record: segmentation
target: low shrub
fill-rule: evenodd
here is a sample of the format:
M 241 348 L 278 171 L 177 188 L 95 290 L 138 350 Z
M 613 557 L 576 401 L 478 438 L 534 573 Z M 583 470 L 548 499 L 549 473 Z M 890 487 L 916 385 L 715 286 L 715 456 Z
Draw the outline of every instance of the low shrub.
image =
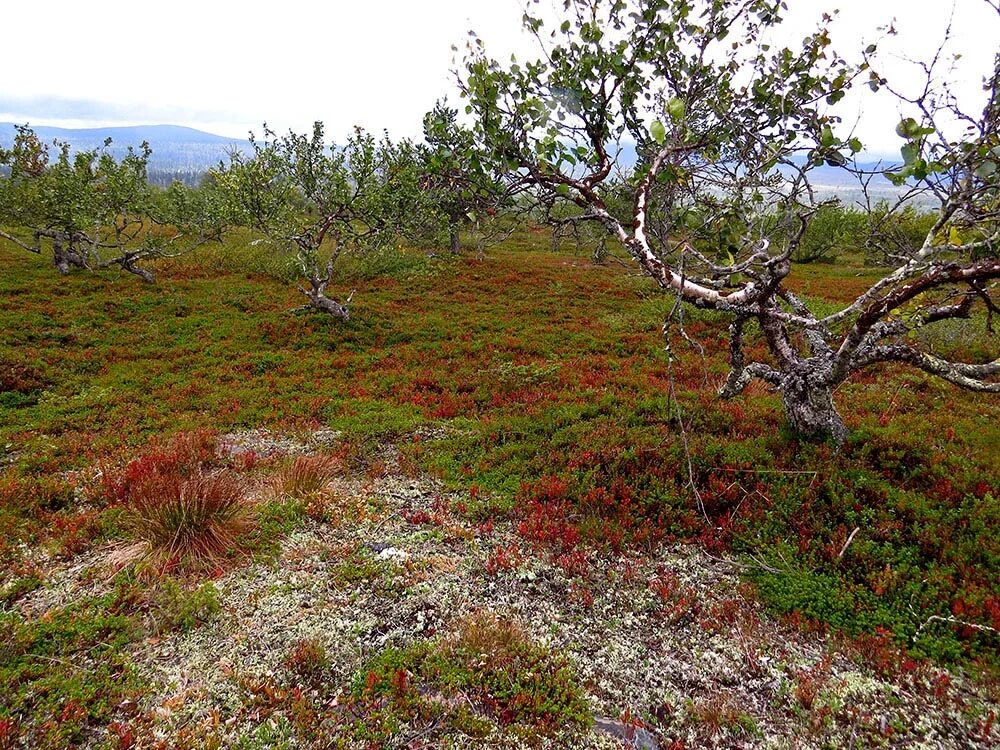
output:
M 192 589 L 186 588 L 173 578 L 166 578 L 150 594 L 151 630 L 156 633 L 163 633 L 177 630 L 188 631 L 208 621 L 221 610 L 216 587 L 210 581 Z
M 300 678 L 309 680 L 318 678 L 329 667 L 330 662 L 323 644 L 317 638 L 307 638 L 297 641 L 285 656 L 284 663 L 287 668 Z
M 45 388 L 49 384 L 47 379 L 40 370 L 36 367 L 5 358 L 0 358 L 0 392 L 8 392 L 27 393 Z
M 134 489 L 147 484 L 156 477 L 167 476 L 189 477 L 215 466 L 217 447 L 217 435 L 209 429 L 178 433 L 167 442 L 155 441 L 137 458 L 129 461 L 122 470 L 104 467 L 101 477 L 101 493 L 107 501 L 126 501 Z
M 376 656 L 355 680 L 354 696 L 374 701 L 387 699 L 392 708 L 403 715 L 423 716 L 435 709 L 424 704 L 426 696 L 463 694 L 469 700 L 476 713 L 502 725 L 517 723 L 529 725 L 540 731 L 586 727 L 591 720 L 591 712 L 568 659 L 531 640 L 516 622 L 484 612 L 477 612 L 461 619 L 452 635 L 433 641 L 416 643 L 405 649 L 389 649 Z

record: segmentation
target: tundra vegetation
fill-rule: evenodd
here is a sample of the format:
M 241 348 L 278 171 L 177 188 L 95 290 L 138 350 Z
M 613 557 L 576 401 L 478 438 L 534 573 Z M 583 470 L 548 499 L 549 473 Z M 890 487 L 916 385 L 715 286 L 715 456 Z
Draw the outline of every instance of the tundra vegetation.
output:
M 540 59 L 501 65 L 473 40 L 461 84 L 483 143 L 509 170 L 509 178 L 578 208 L 575 220 L 599 223 L 618 240 L 645 273 L 681 301 L 730 315 L 731 370 L 719 393 L 731 399 L 757 378 L 779 390 L 789 420 L 798 433 L 845 442 L 848 432 L 833 402 L 833 391 L 857 371 L 885 362 L 905 363 L 969 389 L 1000 393 L 1000 358 L 986 363 L 952 362 L 913 345 L 915 330 L 970 315 L 978 305 L 992 315 L 998 308 L 986 285 L 1000 276 L 997 190 L 1000 153 L 1000 66 L 987 73 L 983 112 L 963 112 L 949 89 L 935 90 L 937 60 L 925 67 L 927 86 L 913 97 L 898 95 L 916 111 L 897 125 L 904 163 L 887 175 L 899 185 L 911 182 L 935 198 L 940 208 L 922 240 L 913 249 L 884 248 L 893 269 L 840 310 L 815 312 L 787 285 L 794 257 L 816 253 L 805 241 L 812 221 L 825 219 L 809 178 L 818 165 L 845 166 L 864 146 L 857 138 L 840 134 L 839 119 L 829 111 L 862 76 L 874 92 L 887 83 L 868 61 L 877 45 L 865 49 L 865 61 L 853 66 L 832 50 L 829 32 L 822 26 L 797 49 L 766 44 L 780 20 L 780 2 L 690 2 L 686 0 L 569 2 L 565 19 L 550 32 L 541 15 L 525 14 L 525 25 L 542 46 Z M 640 162 L 623 180 L 632 200 L 609 204 L 603 188 L 619 172 L 616 161 L 624 138 L 636 143 Z M 766 341 L 770 361 L 749 361 L 746 340 L 754 327 Z
M 543 57 L 500 65 L 473 37 L 461 79 L 469 121 L 441 102 L 427 115 L 422 143 L 356 132 L 331 143 L 319 123 L 310 134 L 264 132 L 195 188 L 148 186 L 145 148 L 120 158 L 40 143 L 27 127 L 0 157 L 0 699 L 0 748 L 370 747 L 475 744 L 592 747 L 630 738 L 670 748 L 745 747 L 783 741 L 807 746 L 991 746 L 998 742 L 1000 454 L 997 313 L 997 67 L 986 73 L 982 112 L 960 109 L 928 62 L 926 90 L 908 95 L 878 74 L 876 48 L 852 64 L 834 53 L 822 27 L 795 50 L 766 45 L 780 28 L 782 3 L 760 0 L 567 2 L 561 18 L 524 17 Z M 852 157 L 863 148 L 828 109 L 854 84 L 898 97 L 913 110 L 898 124 L 902 163 L 884 168 L 907 200 L 849 206 L 818 199 L 809 179 L 822 162 L 871 179 Z M 476 255 L 426 251 L 429 235 L 459 249 L 462 235 L 499 241 Z M 634 142 L 637 162 L 616 163 Z M 575 228 L 578 245 L 553 242 Z

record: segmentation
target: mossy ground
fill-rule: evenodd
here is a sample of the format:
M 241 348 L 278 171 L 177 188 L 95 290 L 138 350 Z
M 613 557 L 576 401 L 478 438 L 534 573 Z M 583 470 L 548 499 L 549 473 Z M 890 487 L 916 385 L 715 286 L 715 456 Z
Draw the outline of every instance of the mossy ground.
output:
M 726 326 L 719 315 L 688 311 L 685 331 L 705 347 L 704 358 L 675 335 L 671 367 L 660 330 L 669 302 L 646 280 L 615 264 L 595 265 L 585 253 L 547 251 L 545 235 L 525 232 L 483 258 L 428 258 L 420 251 L 389 253 L 345 269 L 343 289 L 358 288 L 350 322 L 290 313 L 300 303 L 283 261 L 254 255 L 239 238 L 209 253 L 163 267 L 155 287 L 118 274 L 59 276 L 41 259 L 0 247 L 0 594 L 6 626 L 19 634 L 0 666 L 19 686 L 0 703 L 0 738 L 7 722 L 63 722 L 51 746 L 84 742 L 88 725 L 109 725 L 111 710 L 133 686 L 119 656 L 143 612 L 133 599 L 95 599 L 37 617 L 21 612 L 17 602 L 48 580 L 50 569 L 123 537 L 117 505 L 92 490 L 95 471 L 126 460 L 150 441 L 182 430 L 211 429 L 220 434 L 263 427 L 292 435 L 337 429 L 360 470 L 376 471 L 378 445 L 394 439 L 409 471 L 430 473 L 466 496 L 457 512 L 474 525 L 504 520 L 516 529 L 522 549 L 498 551 L 493 564 L 501 569 L 522 553 L 542 556 L 587 587 L 589 559 L 655 550 L 677 540 L 697 542 L 710 554 L 742 558 L 764 602 L 806 625 L 829 627 L 945 664 L 976 665 L 995 675 L 1000 621 L 1000 406 L 995 397 L 966 393 L 905 368 L 868 371 L 842 387 L 835 397 L 853 436 L 845 450 L 798 441 L 788 432 L 778 397 L 757 386 L 732 402 L 719 402 L 713 388 L 726 372 Z M 862 289 L 878 272 L 858 266 L 823 264 L 796 269 L 796 287 L 817 304 L 834 309 Z M 998 339 L 962 328 L 934 340 L 936 350 L 982 357 Z M 263 514 L 260 547 L 304 521 L 303 506 L 276 504 Z M 702 515 L 688 486 L 692 476 L 705 509 Z M 64 664 L 38 680 L 40 664 Z M 85 691 L 76 683 L 91 664 Z

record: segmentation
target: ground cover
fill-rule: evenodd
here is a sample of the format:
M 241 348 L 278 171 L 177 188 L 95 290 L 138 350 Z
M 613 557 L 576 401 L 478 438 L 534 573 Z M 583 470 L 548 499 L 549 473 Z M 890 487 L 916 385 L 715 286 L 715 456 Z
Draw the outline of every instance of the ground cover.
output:
M 421 559 L 404 529 L 428 531 L 463 570 L 457 590 L 474 593 L 428 633 L 412 630 L 326 658 L 356 669 L 327 676 L 316 700 L 348 700 L 364 717 L 377 715 L 385 735 L 517 732 L 551 738 L 552 713 L 505 704 L 461 647 L 461 619 L 492 606 L 523 639 L 520 653 L 555 643 L 550 659 L 569 658 L 557 705 L 569 731 L 597 732 L 579 717 L 578 694 L 602 717 L 631 711 L 663 741 L 762 744 L 798 730 L 793 717 L 762 730 L 767 708 L 741 713 L 738 694 L 678 689 L 668 718 L 656 718 L 657 690 L 639 678 L 649 661 L 629 662 L 639 688 L 601 692 L 602 668 L 616 686 L 624 677 L 591 661 L 594 624 L 545 632 L 546 597 L 567 598 L 570 619 L 612 606 L 606 590 L 632 560 L 643 570 L 630 594 L 644 618 L 634 637 L 688 639 L 722 603 L 705 591 L 719 565 L 732 580 L 729 597 L 769 628 L 813 629 L 810 660 L 785 659 L 782 675 L 860 671 L 935 704 L 942 676 L 962 695 L 942 736 L 962 746 L 990 740 L 999 617 L 1000 404 L 905 370 L 872 372 L 843 386 L 836 396 L 853 436 L 843 452 L 796 440 L 786 429 L 777 397 L 758 387 L 731 403 L 716 400 L 713 388 L 727 371 L 725 323 L 709 313 L 688 312 L 684 330 L 704 347 L 704 356 L 674 333 L 670 360 L 660 330 L 669 301 L 623 267 L 594 264 L 585 253 L 546 251 L 547 237 L 526 232 L 482 259 L 428 257 L 422 252 L 384 253 L 349 270 L 343 286 L 359 286 L 350 322 L 289 313 L 299 295 L 281 279 L 282 264 L 250 256 L 241 242 L 162 268 L 157 287 L 111 275 L 57 277 L 37 259 L 0 248 L 0 605 L 11 640 L 0 653 L 4 680 L 15 687 L 0 705 L 0 745 L 60 746 L 119 742 L 123 748 L 157 735 L 149 717 L 150 638 L 178 644 L 208 631 L 230 639 L 234 606 L 270 576 L 283 577 L 308 533 L 323 574 L 369 590 L 389 608 L 410 598 L 410 583 L 396 584 L 395 561 L 324 533 L 334 520 L 345 535 L 380 524 L 407 537 L 407 544 L 376 534 L 367 540 Z M 264 426 L 279 440 L 218 442 L 204 471 L 242 476 L 257 518 L 242 549 L 204 571 L 106 571 L 108 551 L 135 540 L 125 497 L 108 481 L 181 431 L 244 436 Z M 786 681 L 783 707 L 809 724 L 814 706 L 827 705 L 815 744 L 855 729 L 889 744 L 931 736 L 919 725 L 920 701 L 905 699 L 893 717 L 866 707 L 851 725 L 851 700 L 817 702 L 797 676 Z M 379 491 L 352 484 L 351 498 L 383 501 L 344 512 L 285 464 L 297 449 L 333 455 L 344 477 L 409 476 L 436 483 L 417 500 L 394 507 Z M 294 721 L 295 684 L 242 688 L 241 706 L 263 690 L 265 707 L 227 734 L 264 747 L 304 741 L 317 727 Z M 812 264 L 798 271 L 800 292 L 833 308 L 873 274 L 861 266 Z M 976 356 L 989 343 L 957 328 L 934 346 Z M 492 581 L 504 580 L 522 603 L 508 612 Z M 278 635 L 266 669 L 290 673 Z M 560 581 L 552 592 L 533 600 L 531 575 Z M 733 614 L 724 631 L 737 641 L 748 620 Z M 460 711 L 473 674 L 485 688 Z M 758 651 L 769 653 L 780 639 L 759 637 Z M 974 691 L 961 680 L 965 669 L 977 675 Z M 301 661 L 325 662 L 307 647 Z

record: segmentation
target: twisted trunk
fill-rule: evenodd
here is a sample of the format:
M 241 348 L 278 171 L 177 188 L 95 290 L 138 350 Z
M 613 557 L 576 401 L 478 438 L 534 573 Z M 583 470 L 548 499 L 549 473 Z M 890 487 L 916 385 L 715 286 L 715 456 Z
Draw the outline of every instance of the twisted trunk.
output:
M 71 246 L 66 246 L 60 238 L 53 238 L 53 263 L 60 274 L 66 275 L 74 268 L 79 268 L 84 269 L 88 268 L 87 260 L 85 256 Z
M 779 390 L 787 416 L 793 430 L 798 434 L 806 438 L 824 440 L 831 439 L 838 445 L 843 445 L 848 437 L 848 431 L 833 401 L 833 389 L 829 384 L 797 374 L 783 374 Z
M 320 291 L 313 290 L 312 292 L 307 294 L 310 301 L 308 307 L 309 307 L 346 321 L 349 319 L 349 309 L 346 304 L 342 304 L 334 300 L 327 297 Z

